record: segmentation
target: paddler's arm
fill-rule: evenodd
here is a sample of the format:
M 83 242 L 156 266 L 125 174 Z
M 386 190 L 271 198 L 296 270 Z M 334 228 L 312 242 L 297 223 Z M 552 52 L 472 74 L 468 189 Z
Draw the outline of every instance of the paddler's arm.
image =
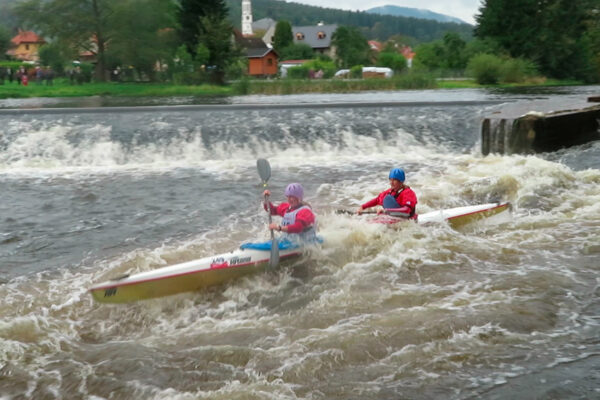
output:
M 363 210 L 379 205 L 379 196 L 378 196 L 360 206 L 357 210 L 357 214 L 361 214 Z
M 268 201 L 270 202 L 263 201 L 263 206 L 266 211 L 270 212 L 271 215 L 281 215 L 279 212 L 279 208 L 282 206 L 275 206 L 272 202 Z M 263 196 L 266 197 L 271 195 L 271 192 L 267 189 L 263 192 Z
M 315 218 L 314 214 L 310 210 L 304 209 L 299 211 L 296 217 L 296 221 L 294 224 L 283 226 L 274 223 L 269 226 L 270 229 L 274 229 L 282 232 L 289 233 L 301 233 L 307 228 L 314 224 Z

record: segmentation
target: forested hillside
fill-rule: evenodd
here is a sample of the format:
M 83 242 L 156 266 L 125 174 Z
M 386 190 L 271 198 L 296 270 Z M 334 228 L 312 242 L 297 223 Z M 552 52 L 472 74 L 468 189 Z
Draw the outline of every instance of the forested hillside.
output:
M 14 29 L 16 24 L 16 19 L 11 10 L 12 6 L 18 1 L 14 0 L 0 0 L 0 26 L 3 26 L 8 29 Z
M 441 23 L 436 21 L 404 17 L 386 16 L 353 11 L 348 11 L 304 5 L 296 3 L 273 0 L 252 0 L 253 20 L 269 17 L 275 20 L 287 20 L 293 25 L 314 25 L 321 21 L 327 24 L 338 24 L 358 27 L 368 39 L 385 40 L 394 35 L 400 35 L 411 36 L 421 42 L 426 42 L 442 38 L 446 32 L 455 32 L 465 39 L 471 38 L 473 27 L 467 24 Z M 234 26 L 239 29 L 241 18 L 241 0 L 225 0 L 230 11 L 229 17 Z

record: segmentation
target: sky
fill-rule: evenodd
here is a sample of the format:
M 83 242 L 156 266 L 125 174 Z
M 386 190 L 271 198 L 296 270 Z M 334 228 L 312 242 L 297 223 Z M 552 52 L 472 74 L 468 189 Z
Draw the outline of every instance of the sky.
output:
M 480 6 L 481 0 L 286 0 L 289 2 L 293 2 L 323 7 L 356 11 L 357 10 L 363 11 L 375 7 L 386 5 L 424 9 L 458 18 L 466 22 L 475 25 L 474 15 L 477 14 Z

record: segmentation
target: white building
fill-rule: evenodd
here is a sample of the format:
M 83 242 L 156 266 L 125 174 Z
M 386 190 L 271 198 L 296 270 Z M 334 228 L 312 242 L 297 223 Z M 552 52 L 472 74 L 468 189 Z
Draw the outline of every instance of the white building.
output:
M 253 36 L 252 21 L 253 23 L 251 0 L 242 0 L 242 22 L 241 20 L 242 35 L 247 36 Z

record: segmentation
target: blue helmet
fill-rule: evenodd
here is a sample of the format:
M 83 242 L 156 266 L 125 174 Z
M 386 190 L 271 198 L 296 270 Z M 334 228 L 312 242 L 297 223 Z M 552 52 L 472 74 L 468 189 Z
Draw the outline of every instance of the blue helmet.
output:
M 405 173 L 403 169 L 399 168 L 395 168 L 391 170 L 389 174 L 389 179 L 395 179 L 399 181 L 404 182 L 405 180 Z

